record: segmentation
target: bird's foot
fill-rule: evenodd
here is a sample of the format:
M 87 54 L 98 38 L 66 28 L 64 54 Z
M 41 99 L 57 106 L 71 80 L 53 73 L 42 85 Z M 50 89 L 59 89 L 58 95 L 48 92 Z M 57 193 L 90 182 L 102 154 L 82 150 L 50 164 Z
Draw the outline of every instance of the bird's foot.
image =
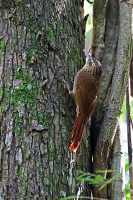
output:
M 72 169 L 75 165 L 77 160 L 76 157 L 76 151 L 73 151 L 72 153 L 71 151 L 71 155 L 70 166 Z
M 73 95 L 71 94 L 74 92 L 70 91 L 70 89 L 67 83 L 64 78 L 58 75 L 56 75 L 57 78 L 65 84 L 68 90 L 70 95 Z

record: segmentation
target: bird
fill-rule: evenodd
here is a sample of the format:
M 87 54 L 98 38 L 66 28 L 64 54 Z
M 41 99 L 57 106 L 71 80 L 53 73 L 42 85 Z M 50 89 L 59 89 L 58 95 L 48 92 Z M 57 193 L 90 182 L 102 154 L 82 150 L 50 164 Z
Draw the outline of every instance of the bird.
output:
M 72 130 L 72 135 L 71 135 L 69 151 L 74 152 L 72 151 L 76 151 L 81 142 L 84 130 L 97 104 L 101 88 L 101 81 L 100 81 L 102 73 L 102 66 L 100 62 L 95 58 L 91 57 L 91 53 L 86 51 L 87 50 L 83 49 L 88 59 L 83 68 L 78 71 L 75 77 L 72 91 L 71 92 L 67 83 L 66 83 L 69 93 L 74 99 L 76 105 L 76 109 L 77 115 L 76 120 L 74 126 Z

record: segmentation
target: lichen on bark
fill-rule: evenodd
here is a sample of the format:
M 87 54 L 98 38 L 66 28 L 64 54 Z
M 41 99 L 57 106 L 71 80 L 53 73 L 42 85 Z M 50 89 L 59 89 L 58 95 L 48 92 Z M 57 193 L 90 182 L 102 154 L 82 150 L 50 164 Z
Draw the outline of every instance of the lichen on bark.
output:
M 20 1 L 8 1 L 7 5 L 3 0 L 0 5 L 0 64 L 1 74 L 0 85 L 1 89 L 0 98 L 0 118 L 1 122 L 0 137 L 1 140 L 0 145 L 0 185 L 0 197 L 4 199 L 8 197 L 24 199 L 24 197 L 31 199 L 58 199 L 61 197 L 71 195 L 76 193 L 76 167 L 70 170 L 70 154 L 68 150 L 70 133 L 76 116 L 74 102 L 68 94 L 61 77 L 68 81 L 71 86 L 76 72 L 82 67 L 85 61 L 83 51 L 85 38 L 84 33 L 85 25 L 80 10 L 80 1 L 71 0 L 53 1 L 45 0 L 30 1 L 26 0 Z M 88 170 L 88 164 L 84 162 L 84 157 L 87 161 L 88 155 L 87 151 L 78 157 L 77 168 L 82 165 L 82 170 Z M 88 151 L 88 142 L 84 139 L 89 137 L 88 131 L 83 139 L 83 141 Z M 85 151 L 81 144 L 80 152 Z M 87 185 L 84 193 L 87 193 Z

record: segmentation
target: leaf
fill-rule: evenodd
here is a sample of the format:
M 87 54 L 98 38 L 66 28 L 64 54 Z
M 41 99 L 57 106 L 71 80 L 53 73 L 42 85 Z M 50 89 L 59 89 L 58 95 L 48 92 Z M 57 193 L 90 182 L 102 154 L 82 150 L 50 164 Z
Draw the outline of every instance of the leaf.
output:
M 95 172 L 98 173 L 105 173 L 106 171 L 106 173 L 119 172 L 119 170 L 114 170 L 108 169 L 110 170 L 99 170 Z
M 129 163 L 126 163 L 125 166 L 125 172 L 129 171 Z
M 129 171 L 129 159 L 127 159 L 129 158 L 125 159 L 125 172 Z
M 89 173 L 86 173 L 80 170 L 80 171 L 77 172 L 82 173 L 81 175 L 76 178 L 76 179 L 80 181 L 84 179 L 84 176 L 88 176 L 89 177 L 94 176 L 92 174 L 88 172 Z
M 92 184 L 98 184 L 100 182 L 95 179 L 91 178 L 85 178 L 82 180 L 87 181 L 88 181 Z
M 129 163 L 129 159 L 127 159 L 129 158 L 125 159 L 125 164 Z
M 103 189 L 106 185 L 110 183 L 115 179 L 121 175 L 121 173 L 117 174 L 116 176 L 114 176 L 105 182 L 99 189 L 99 190 Z
M 84 175 L 81 175 L 75 179 L 79 180 L 78 181 L 84 180 L 85 179 Z
M 103 176 L 99 175 L 98 174 L 95 178 L 97 181 L 101 182 L 105 181 L 104 180 Z
M 63 200 L 72 199 L 78 196 L 75 195 L 73 196 L 65 197 L 58 200 Z
M 128 182 L 125 186 L 125 192 L 126 200 L 130 200 L 130 182 Z

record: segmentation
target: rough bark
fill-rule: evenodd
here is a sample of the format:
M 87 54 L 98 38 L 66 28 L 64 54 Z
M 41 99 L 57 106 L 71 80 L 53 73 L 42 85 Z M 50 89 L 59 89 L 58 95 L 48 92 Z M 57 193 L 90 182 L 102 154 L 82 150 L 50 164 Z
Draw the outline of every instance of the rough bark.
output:
M 92 141 L 94 141 L 94 148 L 92 149 L 94 153 L 93 172 L 95 173 L 98 169 L 103 170 L 107 169 L 107 168 L 111 154 L 111 150 L 115 136 L 118 122 L 119 115 L 120 115 L 126 88 L 129 69 L 131 57 L 130 55 L 131 43 L 131 4 L 126 1 L 108 1 L 109 15 L 107 19 L 106 31 L 105 38 L 105 47 L 104 54 L 100 54 L 103 56 L 102 63 L 104 70 L 103 76 L 101 81 L 102 83 L 102 89 L 98 105 L 92 117 L 92 127 L 91 129 Z M 107 187 L 99 191 L 97 187 L 94 187 L 93 193 L 94 197 L 107 198 L 110 196 L 108 193 L 109 192 Z M 97 42 L 97 47 L 95 47 L 95 52 L 99 47 Z M 98 59 L 100 59 L 100 55 L 98 55 Z M 122 180 L 119 184 L 123 184 Z M 94 136 L 97 139 L 93 140 Z M 118 33 L 118 27 L 119 29 L 119 36 Z M 117 11 L 119 7 L 119 12 Z M 119 18 L 117 17 L 119 13 Z M 103 175 L 106 177 L 106 174 Z M 94 45 L 94 38 L 93 43 Z M 97 3 L 97 1 L 94 2 Z M 96 39 L 97 41 L 97 35 Z
M 114 170 L 118 170 L 118 172 L 114 171 L 114 172 L 110 174 L 109 172 L 110 177 L 116 177 L 108 187 L 108 198 L 112 200 L 112 199 L 119 200 L 124 200 L 125 198 L 125 194 L 124 196 L 125 190 L 125 170 L 124 159 L 124 155 L 122 145 L 122 139 L 120 130 L 119 125 L 118 125 L 114 140 L 113 145 L 111 152 L 110 163 L 111 161 L 111 169 Z
M 68 83 L 72 83 L 76 72 L 82 67 L 85 61 L 83 51 L 85 38 L 84 36 L 85 24 L 82 17 L 79 0 L 30 0 L 18 1 L 8 0 L 2 1 L 0 3 L 0 85 L 1 89 L 0 96 L 0 117 L 1 121 L 0 138 L 0 199 L 10 198 L 15 199 L 44 199 L 58 199 L 69 195 L 76 194 L 77 187 L 76 184 L 76 169 L 81 169 L 81 165 L 83 171 L 89 171 L 89 164 L 88 155 L 89 147 L 88 143 L 89 133 L 84 134 L 83 140 L 78 152 L 77 165 L 72 169 L 70 165 L 71 156 L 68 150 L 70 134 L 76 115 L 74 102 L 69 96 L 64 84 L 60 79 L 62 76 Z M 86 196 L 89 192 L 89 187 L 85 185 L 84 193 Z
M 95 2 L 94 0 L 93 11 L 93 27 L 92 44 L 92 55 L 95 57 L 101 62 L 103 54 L 104 44 L 105 27 L 105 18 L 106 10 L 107 0 L 102 0 L 100 1 L 96 0 Z
M 107 15 L 103 15 L 103 18 L 106 16 L 106 24 L 104 19 L 100 19 L 105 23 L 103 29 L 104 29 L 103 33 L 103 37 L 105 37 L 105 43 L 104 48 L 103 50 L 101 46 L 101 51 L 103 51 L 103 53 L 98 56 L 97 59 L 100 59 L 100 55 L 104 57 L 102 57 L 103 74 L 101 80 L 102 87 L 99 100 L 96 108 L 93 115 L 92 116 L 91 125 L 91 129 L 92 147 L 92 151 L 94 154 L 94 151 L 101 126 L 106 108 L 106 104 L 108 100 L 108 94 L 110 90 L 110 86 L 112 79 L 115 66 L 116 58 L 116 54 L 118 41 L 119 27 L 119 5 L 118 0 L 109 0 L 106 9 L 106 14 Z M 97 39 L 98 35 L 97 37 L 94 37 L 95 43 L 97 43 L 97 49 L 99 49 L 99 44 Z M 99 21 L 97 21 L 97 24 L 99 24 Z M 97 25 L 95 29 L 99 29 L 97 27 Z M 94 6 L 96 7 L 95 10 L 98 6 Z M 96 0 L 95 3 L 97 2 Z

